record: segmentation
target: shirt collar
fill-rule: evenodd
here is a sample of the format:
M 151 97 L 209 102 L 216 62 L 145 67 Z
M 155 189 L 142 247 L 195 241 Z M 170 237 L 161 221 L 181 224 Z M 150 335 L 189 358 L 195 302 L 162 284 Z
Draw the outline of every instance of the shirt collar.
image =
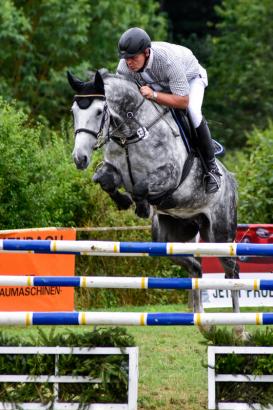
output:
M 152 65 L 154 57 L 154 53 L 151 47 L 150 49 L 150 54 L 148 60 L 148 61 L 144 70 L 145 72 L 148 68 L 148 70 L 151 70 Z

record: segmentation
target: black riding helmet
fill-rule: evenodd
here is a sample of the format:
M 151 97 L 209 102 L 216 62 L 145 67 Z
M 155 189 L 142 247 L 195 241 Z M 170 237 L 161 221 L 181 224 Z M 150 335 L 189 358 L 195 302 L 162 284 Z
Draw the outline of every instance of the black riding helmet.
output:
M 129 58 L 141 53 L 147 48 L 151 48 L 151 40 L 149 36 L 143 29 L 136 27 L 129 29 L 123 33 L 119 41 L 118 46 L 119 58 Z

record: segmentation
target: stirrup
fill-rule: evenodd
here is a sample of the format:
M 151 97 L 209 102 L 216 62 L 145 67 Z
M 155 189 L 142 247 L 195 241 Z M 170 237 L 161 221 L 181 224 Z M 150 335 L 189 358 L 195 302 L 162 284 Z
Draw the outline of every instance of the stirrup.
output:
M 212 169 L 205 174 L 203 180 L 205 186 L 205 190 L 208 194 L 217 192 L 219 190 L 221 183 L 221 178 L 222 174 L 220 173 L 218 169 Z

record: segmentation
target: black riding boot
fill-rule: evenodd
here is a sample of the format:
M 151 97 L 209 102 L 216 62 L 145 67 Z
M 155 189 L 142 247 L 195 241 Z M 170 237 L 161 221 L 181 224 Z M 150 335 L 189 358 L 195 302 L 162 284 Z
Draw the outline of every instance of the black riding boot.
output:
M 203 118 L 198 128 L 196 128 L 197 136 L 197 141 L 198 147 L 203 158 L 205 171 L 206 173 L 204 177 L 205 189 L 207 193 L 214 193 L 220 188 L 221 180 L 221 174 L 217 166 L 214 153 L 214 147 L 209 128 L 205 119 Z

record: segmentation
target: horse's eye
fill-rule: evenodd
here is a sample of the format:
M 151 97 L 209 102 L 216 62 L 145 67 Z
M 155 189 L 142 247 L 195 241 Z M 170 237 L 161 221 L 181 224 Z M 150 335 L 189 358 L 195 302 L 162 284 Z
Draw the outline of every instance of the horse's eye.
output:
M 97 112 L 97 116 L 99 117 L 102 113 L 102 109 L 98 109 Z

